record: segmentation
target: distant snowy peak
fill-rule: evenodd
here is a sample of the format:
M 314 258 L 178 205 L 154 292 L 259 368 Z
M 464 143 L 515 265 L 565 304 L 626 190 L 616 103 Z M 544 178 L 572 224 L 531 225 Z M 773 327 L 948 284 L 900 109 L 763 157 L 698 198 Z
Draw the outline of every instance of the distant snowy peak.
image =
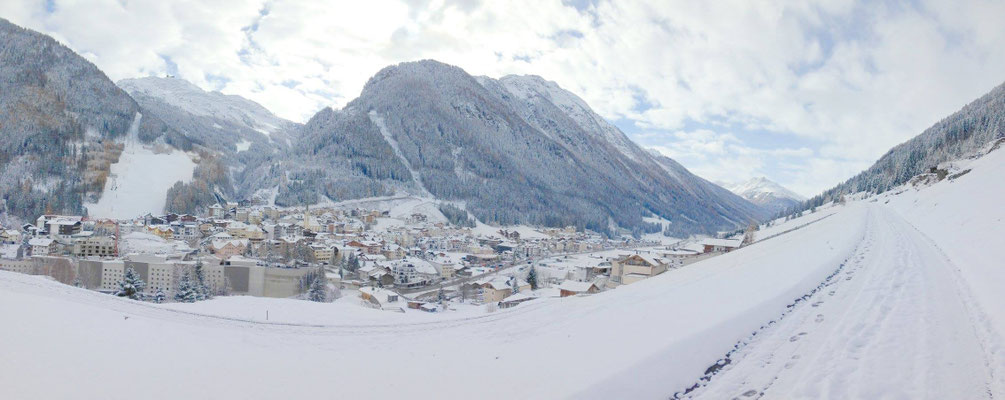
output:
M 584 100 L 571 92 L 562 88 L 556 83 L 535 75 L 507 75 L 498 80 L 509 93 L 522 100 L 528 102 L 547 101 L 560 109 L 581 127 L 585 131 L 598 133 L 601 137 L 627 156 L 632 159 L 638 161 L 642 153 L 641 149 L 618 129 L 602 117 L 594 112 Z M 479 82 L 483 84 L 489 78 L 479 77 Z
M 725 185 L 726 188 L 735 193 L 744 197 L 753 196 L 765 193 L 774 195 L 775 197 L 791 199 L 797 201 L 804 201 L 806 198 L 764 177 L 756 177 L 747 181 L 735 184 L 729 184 Z
M 720 183 L 720 185 L 766 210 L 772 213 L 777 213 L 788 209 L 804 201 L 804 197 L 778 184 L 763 177 L 756 177 L 744 182 L 732 184 L 726 183 Z
M 118 86 L 133 96 L 147 96 L 158 99 L 193 115 L 204 116 L 221 119 L 244 125 L 265 135 L 269 135 L 283 129 L 287 129 L 291 122 L 278 117 L 259 104 L 240 96 L 224 94 L 216 91 L 208 92 L 183 79 L 175 78 L 146 77 L 134 79 L 125 79 L 118 82 Z

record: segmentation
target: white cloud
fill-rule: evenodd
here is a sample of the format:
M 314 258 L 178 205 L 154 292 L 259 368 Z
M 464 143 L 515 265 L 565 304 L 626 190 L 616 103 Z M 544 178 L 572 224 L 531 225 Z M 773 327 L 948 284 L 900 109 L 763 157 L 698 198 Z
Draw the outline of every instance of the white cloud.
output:
M 715 180 L 716 171 L 766 175 L 806 195 L 817 192 L 865 167 L 894 144 L 902 142 L 1005 80 L 1005 31 L 1000 24 L 1005 2 L 980 0 L 964 2 L 926 0 L 910 3 L 842 0 L 809 2 L 659 0 L 634 2 L 600 0 L 580 11 L 557 0 L 514 2 L 443 1 L 383 1 L 277 2 L 258 0 L 195 1 L 111 0 L 57 0 L 51 13 L 39 2 L 3 2 L 0 12 L 14 22 L 52 35 L 95 62 L 113 79 L 172 72 L 200 86 L 250 98 L 288 119 L 303 121 L 324 105 L 342 106 L 358 95 L 367 78 L 386 65 L 428 57 L 463 67 L 471 73 L 498 76 L 511 73 L 541 75 L 580 95 L 604 117 L 633 122 L 641 131 L 657 135 L 644 138 L 647 146 L 661 146 L 681 158 L 681 163 Z M 760 149 L 768 148 L 797 149 L 782 157 Z M 779 135 L 792 137 L 792 144 L 778 143 Z M 757 132 L 772 133 L 761 145 Z M 806 140 L 818 144 L 804 150 Z

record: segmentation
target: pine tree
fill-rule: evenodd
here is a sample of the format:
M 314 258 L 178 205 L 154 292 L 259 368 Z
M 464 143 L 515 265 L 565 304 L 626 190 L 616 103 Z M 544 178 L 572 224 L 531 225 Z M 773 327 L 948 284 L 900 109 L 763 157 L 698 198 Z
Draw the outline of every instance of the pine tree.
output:
M 145 282 L 140 277 L 138 273 L 131 266 L 125 270 L 124 278 L 118 282 L 119 289 L 116 293 L 116 296 L 123 297 L 127 297 L 131 299 L 138 300 L 142 300 L 142 292 L 146 286 Z
M 438 289 L 437 298 L 438 302 L 442 305 L 445 301 L 446 299 L 446 295 L 444 290 L 442 286 Z
M 519 293 L 519 288 L 516 276 L 512 276 L 510 280 L 510 284 L 512 291 L 513 294 Z
M 198 300 L 199 296 L 198 289 L 195 284 L 191 279 L 188 273 L 182 275 L 176 290 L 174 298 L 177 302 L 192 303 Z
M 347 263 L 347 268 L 350 272 L 354 272 L 357 271 L 360 266 L 359 264 L 359 260 L 355 253 L 350 253 Z
M 164 302 L 166 296 L 162 289 L 158 289 L 158 290 L 155 294 L 153 300 L 153 302 L 159 304 Z
M 533 265 L 532 265 L 529 270 L 527 277 L 527 282 L 531 285 L 531 289 L 534 290 L 538 290 L 537 274 L 535 269 Z
M 194 270 L 195 272 L 195 281 L 193 284 L 196 290 L 197 296 L 197 300 L 204 300 L 212 297 L 209 289 L 206 284 L 205 273 L 201 259 L 196 262 Z
M 78 287 L 78 288 L 83 286 L 83 284 L 79 276 L 76 276 L 73 282 L 73 286 Z
M 323 268 L 319 268 L 318 272 L 315 275 L 308 292 L 308 297 L 310 301 L 319 302 L 327 302 L 327 279 Z

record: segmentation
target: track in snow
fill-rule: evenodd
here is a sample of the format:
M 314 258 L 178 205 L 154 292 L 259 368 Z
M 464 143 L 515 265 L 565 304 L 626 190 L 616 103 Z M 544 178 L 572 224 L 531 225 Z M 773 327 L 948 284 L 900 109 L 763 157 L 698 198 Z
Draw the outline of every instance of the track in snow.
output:
M 707 385 L 689 393 L 688 397 L 717 399 L 736 398 L 838 399 L 855 398 L 958 398 L 977 399 L 994 397 L 994 366 L 989 360 L 985 331 L 975 321 L 970 296 L 955 274 L 955 267 L 930 241 L 899 216 L 881 207 L 871 207 L 868 234 L 847 264 L 815 294 L 779 321 L 755 335 Z

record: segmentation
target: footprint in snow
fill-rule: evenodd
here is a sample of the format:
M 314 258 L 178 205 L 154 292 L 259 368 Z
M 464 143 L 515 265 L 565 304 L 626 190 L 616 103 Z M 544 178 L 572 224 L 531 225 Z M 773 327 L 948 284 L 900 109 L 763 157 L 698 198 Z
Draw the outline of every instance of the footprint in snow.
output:
M 816 317 L 815 322 L 819 323 L 822 322 L 823 322 L 824 318 L 823 314 L 818 314 Z

